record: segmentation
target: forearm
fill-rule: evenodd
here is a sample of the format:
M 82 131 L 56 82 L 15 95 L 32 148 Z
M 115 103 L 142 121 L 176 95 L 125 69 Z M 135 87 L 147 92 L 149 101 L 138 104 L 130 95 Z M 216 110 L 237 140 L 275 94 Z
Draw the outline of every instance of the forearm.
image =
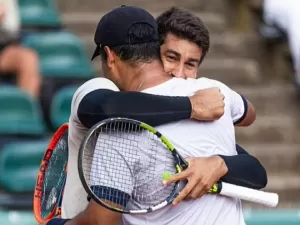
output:
M 97 221 L 92 221 L 92 218 L 90 217 L 85 216 L 83 212 L 82 212 L 76 216 L 76 217 L 71 220 L 67 221 L 64 225 L 83 225 L 87 224 L 94 225 L 99 225 L 101 224 L 95 223 Z
M 101 120 L 113 117 L 124 117 L 139 120 L 152 125 L 153 126 L 159 125 L 190 118 L 192 109 L 190 101 L 188 97 L 179 97 L 159 96 L 136 92 L 116 92 L 108 90 L 95 90 L 84 97 L 79 105 L 77 115 L 82 124 L 89 128 Z
M 227 156 L 219 155 L 224 161 L 228 169 L 228 171 L 226 175 L 222 177 L 222 181 L 237 185 L 255 189 L 261 189 L 265 187 L 267 183 L 267 176 L 266 171 L 259 161 L 254 157 L 248 154 L 243 148 L 236 144 L 238 155 L 232 156 Z
M 41 224 L 44 225 L 87 225 L 85 224 L 94 225 L 103 225 L 101 224 L 91 220 L 89 217 L 83 216 L 80 213 L 79 215 L 75 217 L 75 218 L 71 220 L 72 219 L 61 219 L 55 218 L 51 220 L 45 224 Z
M 115 212 L 112 211 L 101 206 L 95 202 L 91 200 L 87 208 L 73 219 L 64 224 L 65 225 L 117 225 L 119 224 L 121 220 L 122 214 Z

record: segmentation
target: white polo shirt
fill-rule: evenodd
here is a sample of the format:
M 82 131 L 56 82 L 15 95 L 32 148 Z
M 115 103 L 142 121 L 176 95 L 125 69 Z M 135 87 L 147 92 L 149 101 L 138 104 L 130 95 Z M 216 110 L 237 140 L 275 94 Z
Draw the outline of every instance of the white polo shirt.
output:
M 175 146 L 181 155 L 185 157 L 206 157 L 218 154 L 227 155 L 236 155 L 235 144 L 235 132 L 233 123 L 242 117 L 245 109 L 243 100 L 241 96 L 227 87 L 227 86 L 217 81 L 204 78 L 186 80 L 177 78 L 172 79 L 157 86 L 144 90 L 145 93 L 170 96 L 192 96 L 196 91 L 212 87 L 219 87 L 225 98 L 225 113 L 219 120 L 212 122 L 199 122 L 192 120 L 185 120 L 156 127 L 157 129 L 169 139 Z M 156 225 L 160 224 L 181 225 L 215 225 L 219 224 L 226 225 L 245 225 L 240 199 L 229 198 L 218 195 L 208 194 L 199 199 L 184 201 L 176 206 L 171 205 L 157 211 L 142 215 L 123 215 L 122 224 L 127 225 Z M 63 218 L 72 218 L 85 209 L 88 203 L 86 199 L 87 195 L 82 187 L 77 170 L 77 157 L 80 144 L 87 131 L 81 124 L 77 117 L 77 108 L 82 98 L 88 93 L 98 88 L 118 90 L 114 84 L 103 78 L 96 78 L 80 87 L 74 96 L 72 104 L 72 114 L 70 118 L 69 139 L 69 169 L 62 208 Z M 127 192 L 132 187 L 124 187 Z

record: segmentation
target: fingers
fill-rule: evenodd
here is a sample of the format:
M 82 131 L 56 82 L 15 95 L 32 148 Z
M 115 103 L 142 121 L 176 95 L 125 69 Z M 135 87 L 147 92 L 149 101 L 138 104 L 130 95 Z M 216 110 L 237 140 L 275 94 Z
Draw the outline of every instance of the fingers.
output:
M 220 95 L 222 98 L 223 101 L 225 98 L 225 97 L 222 93 L 220 88 L 218 88 L 218 91 Z
M 182 189 L 178 195 L 174 200 L 172 203 L 174 206 L 181 202 L 184 199 L 189 195 L 193 188 L 196 184 L 196 182 L 194 181 L 189 181 L 186 186 Z
M 189 168 L 190 167 L 193 160 L 193 158 L 191 157 L 187 157 L 183 159 L 185 159 L 185 161 L 189 164 Z
M 208 192 L 207 186 L 203 184 L 203 185 L 199 183 L 192 189 L 192 190 L 187 197 L 187 199 L 196 199 L 201 197 Z
M 187 179 L 187 178 L 189 175 L 189 174 L 186 170 L 184 171 L 183 171 L 179 173 L 175 174 L 171 177 L 168 179 L 163 181 L 164 186 L 165 185 L 168 185 L 174 182 Z

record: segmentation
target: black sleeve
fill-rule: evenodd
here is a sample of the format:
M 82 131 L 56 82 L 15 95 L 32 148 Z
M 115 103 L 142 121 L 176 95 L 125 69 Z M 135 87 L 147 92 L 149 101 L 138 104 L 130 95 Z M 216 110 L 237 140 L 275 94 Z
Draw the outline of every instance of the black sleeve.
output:
M 240 119 L 238 119 L 235 123 L 234 121 L 234 125 L 237 125 L 243 121 L 247 115 L 248 109 L 248 103 L 245 97 L 241 95 L 242 101 L 243 99 L 244 108 L 244 112 Z
M 101 120 L 113 117 L 124 117 L 139 120 L 151 124 L 151 126 L 159 125 L 190 118 L 191 112 L 191 104 L 188 97 L 180 97 L 160 96 L 137 92 L 117 92 L 105 89 L 98 89 L 89 93 L 83 98 L 79 104 L 77 114 L 81 123 L 88 128 L 91 127 Z
M 227 156 L 219 155 L 225 162 L 228 168 L 228 172 L 222 179 L 222 181 L 233 184 L 250 188 L 256 189 L 260 189 L 264 188 L 267 184 L 267 174 L 265 168 L 261 164 L 255 157 L 250 155 L 240 146 L 236 144 L 236 148 L 238 155 L 232 156 Z

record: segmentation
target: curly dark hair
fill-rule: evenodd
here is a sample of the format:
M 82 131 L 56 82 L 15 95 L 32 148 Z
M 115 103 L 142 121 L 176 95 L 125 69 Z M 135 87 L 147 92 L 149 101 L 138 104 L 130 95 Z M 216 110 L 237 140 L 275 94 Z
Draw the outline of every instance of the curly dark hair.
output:
M 163 44 L 168 34 L 171 33 L 181 38 L 185 39 L 194 43 L 202 50 L 202 56 L 200 60 L 200 64 L 202 62 L 209 49 L 210 43 L 209 32 L 201 19 L 187 10 L 176 7 L 173 7 L 163 13 L 157 18 L 158 30 L 160 38 L 160 44 Z

